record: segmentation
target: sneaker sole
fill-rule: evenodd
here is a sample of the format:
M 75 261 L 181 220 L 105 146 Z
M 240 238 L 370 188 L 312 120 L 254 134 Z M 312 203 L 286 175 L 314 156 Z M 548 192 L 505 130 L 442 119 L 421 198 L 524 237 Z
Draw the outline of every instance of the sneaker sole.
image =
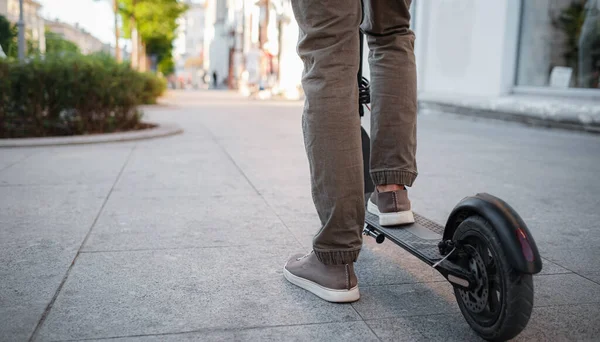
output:
M 345 303 L 357 301 L 360 297 L 358 285 L 349 290 L 339 290 L 327 288 L 309 280 L 296 276 L 290 272 L 284 267 L 283 272 L 284 276 L 289 282 L 306 290 L 329 302 L 341 303 Z
M 414 217 L 412 211 L 397 212 L 389 213 L 381 213 L 376 205 L 369 200 L 367 206 L 367 210 L 371 213 L 378 216 L 379 220 L 379 224 L 382 226 L 390 226 L 411 224 L 415 222 Z

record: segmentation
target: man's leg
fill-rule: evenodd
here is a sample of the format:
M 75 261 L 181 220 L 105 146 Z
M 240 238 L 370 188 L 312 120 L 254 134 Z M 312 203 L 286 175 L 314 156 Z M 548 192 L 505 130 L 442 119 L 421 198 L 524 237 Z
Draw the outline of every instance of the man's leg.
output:
M 414 52 L 414 34 L 410 29 L 410 0 L 399 0 L 387 1 L 365 0 L 365 16 L 361 28 L 366 35 L 370 51 L 369 58 L 371 77 L 371 96 L 372 102 L 371 125 L 371 156 L 370 165 L 372 178 L 377 188 L 368 205 L 369 211 L 379 216 L 381 225 L 405 224 L 414 222 L 405 186 L 411 186 L 417 177 L 416 152 L 416 116 L 417 112 L 416 77 L 416 68 Z
M 323 227 L 314 237 L 314 250 L 318 259 L 325 264 L 341 264 L 356 261 L 362 242 L 361 230 L 364 223 L 364 194 L 360 119 L 358 115 L 358 89 L 356 77 L 359 65 L 359 27 L 361 19 L 361 6 L 359 0 L 297 0 L 293 2 L 296 17 L 300 27 L 301 35 L 298 45 L 298 52 L 305 65 L 302 83 L 306 97 L 303 118 L 304 141 L 310 167 L 313 199 Z
M 300 28 L 300 35 L 297 51 L 304 63 L 302 82 L 306 98 L 303 116 L 304 141 L 309 163 L 313 198 L 322 226 L 313 239 L 313 252 L 302 258 L 297 257 L 290 259 L 284 270 L 287 279 L 327 300 L 336 301 L 350 301 L 358 299 L 357 281 L 352 266 L 360 253 L 365 211 L 364 207 L 362 151 L 358 110 L 358 89 L 356 77 L 359 65 L 359 28 L 362 14 L 360 0 L 292 0 L 294 13 Z

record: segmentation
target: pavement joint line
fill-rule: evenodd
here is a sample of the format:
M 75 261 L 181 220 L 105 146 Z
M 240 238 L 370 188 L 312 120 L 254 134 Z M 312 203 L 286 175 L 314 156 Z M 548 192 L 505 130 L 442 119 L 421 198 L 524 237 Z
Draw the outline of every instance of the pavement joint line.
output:
M 397 286 L 417 284 L 445 283 L 449 281 L 446 280 L 435 280 L 431 281 L 408 282 L 395 283 L 375 284 L 365 285 L 361 285 L 361 288 L 375 287 L 392 286 Z M 580 276 L 599 285 L 597 282 L 592 280 L 573 271 L 568 271 L 570 272 L 554 273 L 538 274 L 534 275 L 535 278 L 540 277 L 558 275 L 575 275 Z
M 532 276 L 536 277 L 540 277 L 550 275 L 565 275 L 576 274 L 575 272 L 569 271 L 567 272 L 561 272 L 551 273 L 535 274 Z
M 364 318 L 356 308 L 354 305 L 354 303 L 350 303 L 350 305 L 352 308 L 364 323 L 369 329 L 372 333 L 378 340 L 378 341 L 382 342 L 382 340 L 375 332 L 370 325 L 366 322 Z
M 246 174 L 241 168 L 235 161 L 225 148 L 214 135 L 210 129 L 205 126 L 205 128 L 208 133 L 217 146 L 219 147 L 245 179 L 248 183 L 261 198 L 271 211 L 276 215 L 279 220 L 288 231 L 294 238 L 299 245 L 299 246 L 304 247 L 302 243 L 298 238 L 292 231 L 278 213 L 251 181 Z
M 124 338 L 146 337 L 159 336 L 181 335 L 199 333 L 222 332 L 239 332 L 251 330 L 255 330 L 275 328 L 295 327 L 310 326 L 332 324 L 354 323 L 359 322 L 366 322 L 362 320 L 345 320 L 343 321 L 335 321 L 319 322 L 295 324 L 264 325 L 260 326 L 252 326 L 237 328 L 203 328 L 178 332 L 173 332 L 149 334 L 124 335 L 105 337 L 98 337 L 78 339 L 56 340 L 52 340 L 52 342 L 69 342 L 97 340 L 110 340 Z
M 0 172 L 2 172 L 10 168 L 15 165 L 20 163 L 28 159 L 34 155 L 39 153 L 41 152 L 33 152 L 33 151 L 29 153 L 29 154 L 22 158 L 8 165 L 1 169 L 0 168 Z
M 588 302 L 584 303 L 575 303 L 557 304 L 541 305 L 535 306 L 534 304 L 534 310 L 538 308 L 547 308 L 556 307 L 575 306 L 596 306 L 600 307 L 600 302 Z
M 178 247 L 149 248 L 129 249 L 103 250 L 82 250 L 81 253 L 89 254 L 98 253 L 117 253 L 134 252 L 157 251 L 184 250 L 203 249 L 233 248 L 248 247 L 258 246 L 256 247 L 279 246 L 288 246 L 284 244 L 279 245 L 277 244 L 262 245 L 252 244 L 246 244 L 244 245 L 232 245 L 210 246 L 200 246 Z
M 364 285 L 360 285 L 361 288 L 377 287 L 392 286 L 412 285 L 419 284 L 425 284 L 442 283 L 446 283 L 449 281 L 443 280 L 435 280 L 433 281 L 428 281 L 408 282 L 394 283 L 378 284 Z
M 559 264 L 556 262 L 548 259 L 547 261 L 567 270 L 570 273 L 558 273 L 544 274 L 540 274 L 536 276 L 552 275 L 569 274 L 575 274 L 581 277 L 598 285 L 600 285 L 600 282 L 589 278 L 587 276 L 583 275 L 578 272 L 574 271 L 567 267 Z
M 392 319 L 405 318 L 423 317 L 434 316 L 449 316 L 458 315 L 462 318 L 460 311 L 455 311 L 457 312 L 448 312 L 436 313 L 424 314 L 406 315 L 388 316 L 379 318 L 379 317 L 375 318 L 365 319 L 364 322 L 367 323 L 376 321 Z
M 381 317 L 365 319 L 364 322 L 368 324 L 370 322 L 393 319 L 402 318 L 406 318 L 434 316 L 454 316 L 458 315 L 462 319 L 463 317 L 459 310 L 455 312 L 449 312 L 426 314 L 409 315 L 391 316 Z M 599 306 L 600 303 L 572 303 L 568 304 L 552 304 L 548 305 L 534 306 L 533 310 L 544 308 L 558 307 L 575 306 Z
M 552 275 L 557 275 L 574 274 L 583 278 L 597 285 L 600 285 L 600 283 L 599 282 L 589 278 L 586 276 L 570 269 L 566 267 L 562 266 L 560 267 L 562 267 L 571 272 L 572 273 L 562 273 L 546 274 L 542 274 L 537 276 Z
M 43 312 L 41 317 L 34 329 L 29 339 L 30 342 L 34 341 L 37 337 L 45 321 L 50 313 L 55 302 L 70 274 L 80 254 L 82 249 L 85 245 L 94 227 L 98 221 L 110 197 L 115 186 L 120 178 L 136 147 L 135 144 L 131 149 L 124 163 L 111 188 L 105 198 L 94 220 L 75 255 L 65 274 L 53 296 Z

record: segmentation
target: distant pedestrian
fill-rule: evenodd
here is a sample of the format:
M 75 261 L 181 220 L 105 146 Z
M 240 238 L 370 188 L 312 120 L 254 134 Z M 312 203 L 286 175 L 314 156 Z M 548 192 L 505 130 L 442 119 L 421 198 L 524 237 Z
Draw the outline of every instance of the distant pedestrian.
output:
M 212 75 L 213 79 L 213 84 L 214 88 L 217 88 L 218 84 L 217 79 L 217 73 L 215 70 Z

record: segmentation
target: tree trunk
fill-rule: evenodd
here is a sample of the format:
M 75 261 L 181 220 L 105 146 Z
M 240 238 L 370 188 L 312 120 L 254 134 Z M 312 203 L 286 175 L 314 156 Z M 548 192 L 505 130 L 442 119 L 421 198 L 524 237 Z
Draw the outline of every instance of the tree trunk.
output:
M 149 71 L 148 70 L 147 58 L 146 53 L 146 45 L 140 40 L 140 51 L 139 56 L 140 58 L 139 63 L 140 67 L 139 70 L 143 72 Z
M 120 34 L 118 23 L 118 0 L 113 0 L 114 19 L 115 31 L 115 57 L 117 61 L 117 62 L 121 62 L 122 60 L 119 42 L 119 38 Z
M 131 44 L 132 48 L 131 61 L 131 67 L 136 70 L 139 69 L 139 40 L 135 17 L 133 14 L 130 18 L 131 36 Z M 136 1 L 134 0 L 132 2 L 132 9 L 135 14 L 135 10 Z

